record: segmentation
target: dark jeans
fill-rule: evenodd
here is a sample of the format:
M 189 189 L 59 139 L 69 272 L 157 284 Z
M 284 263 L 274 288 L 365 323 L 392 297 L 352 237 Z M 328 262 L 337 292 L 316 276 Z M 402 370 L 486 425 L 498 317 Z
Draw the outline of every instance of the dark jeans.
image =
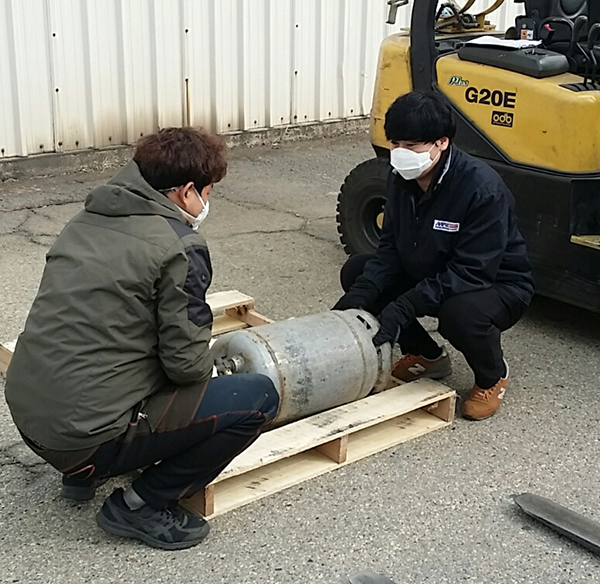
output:
M 147 467 L 131 486 L 150 505 L 157 508 L 165 507 L 169 503 L 194 494 L 214 480 L 236 456 L 246 449 L 259 435 L 263 426 L 276 415 L 279 404 L 279 396 L 271 380 L 266 376 L 255 374 L 238 374 L 217 377 L 210 380 L 205 394 L 191 422 L 184 427 L 163 428 L 125 440 L 121 437 L 102 445 L 91 458 L 68 474 L 71 480 L 78 478 L 88 481 L 92 478 L 101 478 L 121 475 L 137 469 Z M 139 423 L 143 427 L 142 418 Z
M 487 389 L 493 386 L 505 373 L 501 343 L 501 333 L 515 325 L 524 313 L 526 306 L 507 286 L 495 285 L 488 289 L 456 295 L 444 302 L 435 316 L 439 321 L 438 331 L 448 342 L 464 355 L 475 376 L 475 382 L 481 389 Z M 398 341 L 403 352 L 426 357 L 439 354 L 439 346 L 416 319 L 412 324 L 402 331 Z M 352 256 L 341 269 L 341 283 L 346 292 L 362 273 L 367 262 L 375 256 L 369 254 Z M 389 303 L 405 292 L 413 288 L 418 283 L 408 278 L 400 278 L 392 285 L 383 291 L 373 311 L 377 314 Z

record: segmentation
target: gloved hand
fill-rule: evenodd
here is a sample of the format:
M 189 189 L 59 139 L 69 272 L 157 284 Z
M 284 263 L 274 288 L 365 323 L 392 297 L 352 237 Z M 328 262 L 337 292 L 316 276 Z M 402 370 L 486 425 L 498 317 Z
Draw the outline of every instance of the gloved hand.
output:
M 400 296 L 396 301 L 390 303 L 384 308 L 379 316 L 380 324 L 380 329 L 373 338 L 373 342 L 376 347 L 388 342 L 393 345 L 397 342 L 402 330 L 408 326 L 416 318 L 416 310 L 412 303 L 404 296 Z
M 374 283 L 361 275 L 357 279 L 348 292 L 341 297 L 331 310 L 345 310 L 355 308 L 360 308 L 365 310 L 371 312 L 380 294 L 379 290 Z

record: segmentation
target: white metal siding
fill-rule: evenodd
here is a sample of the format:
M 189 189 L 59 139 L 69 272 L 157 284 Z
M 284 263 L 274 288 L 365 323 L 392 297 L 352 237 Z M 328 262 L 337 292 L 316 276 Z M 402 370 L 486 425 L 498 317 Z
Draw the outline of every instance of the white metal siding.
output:
M 379 45 L 384 36 L 409 25 L 410 7 L 401 8 L 396 26 L 385 25 L 387 8 L 385 0 L 0 0 L 0 157 L 21 156 L 43 152 L 96 148 L 133 142 L 141 135 L 169 125 L 197 124 L 221 133 L 362 116 L 369 114 Z M 493 17 L 501 29 L 514 21 L 517 7 L 508 0 Z M 491 1 L 477 0 L 476 7 L 486 7 Z

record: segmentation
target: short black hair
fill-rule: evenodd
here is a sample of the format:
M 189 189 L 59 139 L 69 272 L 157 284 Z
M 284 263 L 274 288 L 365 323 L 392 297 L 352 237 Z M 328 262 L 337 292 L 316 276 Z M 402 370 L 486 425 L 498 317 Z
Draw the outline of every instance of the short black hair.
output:
M 389 141 L 410 141 L 430 143 L 445 137 L 453 139 L 456 132 L 456 126 L 451 109 L 447 102 L 440 94 L 433 92 L 413 91 L 396 99 L 386 112 L 384 128 L 386 136 Z

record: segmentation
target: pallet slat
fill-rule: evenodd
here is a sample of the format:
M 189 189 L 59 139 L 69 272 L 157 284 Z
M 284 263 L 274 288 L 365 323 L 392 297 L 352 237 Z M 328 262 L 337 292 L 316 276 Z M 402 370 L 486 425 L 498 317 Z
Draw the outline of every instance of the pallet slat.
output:
M 417 410 L 368 428 L 359 433 L 350 435 L 350 440 L 347 463 L 351 463 L 423 435 L 437 429 L 447 426 L 449 424 L 423 410 Z
M 288 459 L 283 460 L 271 467 L 260 468 L 247 475 L 241 475 L 214 487 L 215 491 L 212 508 L 213 514 L 204 516 L 209 518 L 217 516 L 233 510 L 309 480 L 331 471 L 341 466 L 314 450 L 310 450 Z M 182 505 L 190 511 L 195 512 L 199 511 L 193 503 L 191 507 L 187 501 Z
M 253 308 L 255 303 L 255 299 L 236 290 L 230 290 L 219 292 L 211 293 L 206 296 L 206 301 L 214 312 L 226 311 L 227 309 L 234 308 L 241 306 L 245 306 L 249 309 Z
M 16 344 L 16 340 L 10 342 L 0 343 L 0 373 L 5 374 L 8 368 Z
M 248 328 L 248 324 L 226 314 L 214 316 L 212 331 L 213 337 L 230 332 L 246 328 Z
M 224 314 L 216 316 L 214 318 L 212 333 L 213 337 L 229 332 L 246 328 L 253 327 L 269 323 L 273 321 L 251 309 L 247 310 L 245 306 L 240 307 L 234 307 L 226 309 Z
M 248 309 L 245 305 L 240 307 L 235 307 L 227 309 L 225 313 L 230 316 L 244 322 L 249 326 L 258 326 L 274 322 L 273 320 L 259 313 L 252 309 Z

